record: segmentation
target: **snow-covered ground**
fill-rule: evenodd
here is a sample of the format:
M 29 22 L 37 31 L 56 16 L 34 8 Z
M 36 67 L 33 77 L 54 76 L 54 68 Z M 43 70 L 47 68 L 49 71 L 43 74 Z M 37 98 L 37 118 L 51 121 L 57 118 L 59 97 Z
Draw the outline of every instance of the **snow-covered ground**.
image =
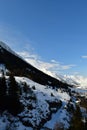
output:
M 12 130 L 33 130 L 36 126 L 38 127 L 41 123 L 42 125 L 42 120 L 46 120 L 45 121 L 42 126 L 43 130 L 45 129 L 43 128 L 48 128 L 53 130 L 56 124 L 57 123 L 62 124 L 66 130 L 68 128 L 70 124 L 69 125 L 71 117 L 69 112 L 65 109 L 67 105 L 70 101 L 70 97 L 68 92 L 64 91 L 63 90 L 58 88 L 54 89 L 51 87 L 39 84 L 25 77 L 15 77 L 16 81 L 20 84 L 21 89 L 23 88 L 22 83 L 24 83 L 25 82 L 33 92 L 33 95 L 34 93 L 36 97 L 36 101 L 30 100 L 29 97 L 30 95 L 23 92 L 22 94 L 21 101 L 24 105 L 25 107 L 24 111 L 19 114 L 18 116 L 19 118 L 15 121 L 17 122 L 12 123 L 12 129 L 10 128 Z M 87 83 L 87 78 L 85 78 L 81 76 L 76 77 L 74 76 L 59 76 L 61 77 L 57 77 L 61 80 L 63 79 L 63 80 L 71 83 L 71 84 L 73 83 L 77 85 L 76 87 L 72 88 L 72 91 L 75 91 L 79 93 L 87 96 L 87 86 L 86 81 Z M 6 116 L 7 113 L 0 116 L 0 130 L 6 130 L 6 127 L 10 125 L 8 120 L 8 116 L 7 118 Z M 49 104 L 50 103 L 55 103 L 56 101 L 56 107 L 51 108 Z M 23 125 L 25 124 L 22 123 L 25 122 L 32 124 L 32 127 Z M 57 106 L 60 102 L 60 100 L 62 104 L 61 105 L 59 108 Z M 28 107 L 30 105 L 31 105 L 33 109 L 29 110 Z M 55 112 L 51 111 L 52 109 L 56 110 Z M 3 67 L 3 65 L 1 65 L 1 70 Z M 8 79 L 8 76 L 5 77 Z M 21 122 L 20 120 L 21 117 Z M 14 118 L 13 120 L 15 120 Z
M 27 78 L 23 77 L 16 77 L 17 82 L 21 83 L 19 82 L 23 81 L 21 82 L 27 82 L 25 83 L 29 84 L 30 87 L 35 86 L 36 89 L 35 92 L 36 93 L 38 98 L 42 100 L 46 100 L 47 99 L 52 100 L 52 98 L 56 98 L 63 101 L 64 99 L 64 101 L 68 101 L 70 99 L 69 95 L 65 92 L 60 92 L 62 91 L 58 89 L 58 91 L 55 91 L 57 90 L 50 88 L 52 87 L 42 85 L 35 82 Z M 53 93 L 54 97 L 51 97 L 51 93 Z M 42 93 L 44 93 L 43 98 L 42 97 Z
M 23 77 L 15 77 L 16 80 L 21 86 L 22 89 L 22 85 L 21 84 L 25 82 L 26 82 L 28 86 L 29 84 L 29 88 L 31 88 L 33 91 L 36 97 L 36 101 L 30 100 L 28 98 L 29 94 L 26 95 L 25 93 L 22 94 L 21 101 L 24 105 L 25 107 L 24 111 L 19 114 L 18 116 L 19 118 L 17 119 L 11 119 L 14 118 L 10 115 L 6 117 L 6 114 L 8 113 L 4 113 L 1 117 L 0 115 L 0 129 L 2 130 L 6 130 L 6 127 L 10 125 L 10 130 L 12 126 L 12 130 L 25 130 L 26 127 L 26 130 L 31 130 L 33 129 L 29 127 L 31 126 L 27 126 L 23 125 L 23 122 L 27 122 L 31 124 L 32 124 L 33 127 L 39 126 L 41 122 L 42 125 L 42 121 L 44 118 L 45 122 L 43 123 L 44 126 L 42 127 L 45 127 L 53 129 L 55 125 L 56 122 L 59 122 L 60 124 L 60 120 L 63 123 L 65 128 L 67 128 L 69 125 L 69 120 L 70 120 L 68 112 L 63 108 L 66 106 L 70 99 L 70 96 L 65 92 L 64 92 L 60 89 L 53 89 L 48 86 L 41 85 L 27 78 Z M 50 107 L 49 103 L 55 103 L 55 102 L 57 103 L 56 108 L 54 105 L 53 108 Z M 32 105 L 33 109 L 28 110 L 27 106 L 30 106 L 28 105 Z M 8 120 L 9 118 L 14 121 L 11 125 Z M 60 102 L 62 103 L 60 107 L 59 109 L 57 105 L 61 103 Z M 56 111 L 54 112 L 50 111 L 52 110 L 50 109 L 56 109 Z M 32 89 L 33 87 L 34 85 L 35 89 Z M 22 121 L 21 123 L 20 121 L 20 117 Z M 8 79 L 8 76 L 5 77 Z M 44 123 L 45 123 L 47 124 L 44 125 Z M 27 97 L 28 99 L 26 99 Z M 50 124 L 52 125 L 49 125 Z
M 27 106 L 30 105 L 29 100 L 27 100 L 24 98 L 25 94 L 22 94 L 22 99 L 21 99 L 24 105 L 25 105 L 25 109 L 21 114 L 20 112 L 19 117 L 23 118 L 22 121 L 26 122 L 30 122 L 33 126 L 34 128 L 37 124 L 38 127 L 39 125 L 40 124 L 42 119 L 47 119 L 47 121 L 44 125 L 43 128 L 47 127 L 48 128 L 53 129 L 55 127 L 56 123 L 61 123 L 59 124 L 63 123 L 64 127 L 64 128 L 68 128 L 69 127 L 70 115 L 66 109 L 65 108 L 69 102 L 70 101 L 70 97 L 68 93 L 63 91 L 62 89 L 52 89 L 52 87 L 42 85 L 35 82 L 25 77 L 15 77 L 16 80 L 20 85 L 25 82 L 31 88 L 36 96 L 37 100 L 37 102 L 32 102 L 32 105 L 34 109 L 30 110 L 27 109 Z M 50 107 L 48 103 L 49 102 L 56 102 L 57 100 L 57 102 L 61 101 L 62 103 L 61 107 L 58 109 L 56 109 L 56 112 L 50 113 Z M 33 129 L 28 126 L 28 127 L 24 127 L 26 126 L 24 125 L 18 120 L 18 124 L 17 122 L 16 125 L 17 130 L 25 130 L 25 129 L 26 128 L 26 130 L 32 130 Z M 72 92 L 73 90 L 80 93 L 87 93 L 87 90 L 83 88 L 79 87 L 75 88 L 72 88 Z M 0 126 L 2 130 L 5 130 L 6 126 L 6 123 L 3 122 L 2 117 L 0 120 Z M 50 115 L 51 113 L 51 116 L 49 120 L 48 119 L 48 115 Z M 5 77 L 8 79 L 8 76 Z M 35 87 L 35 89 L 32 88 Z M 28 95 L 27 96 L 28 98 Z M 7 123 L 8 125 L 8 122 Z
M 36 101 L 31 100 L 30 101 L 28 97 L 31 95 L 23 93 L 22 94 L 21 101 L 24 105 L 25 107 L 24 111 L 19 114 L 18 117 L 20 118 L 16 119 L 12 119 L 17 121 L 13 121 L 15 122 L 11 124 L 10 123 L 8 120 L 10 117 L 11 119 L 14 118 L 10 115 L 6 117 L 6 114 L 8 113 L 2 113 L 4 114 L 0 116 L 0 130 L 6 130 L 6 127 L 10 125 L 11 125 L 10 130 L 12 126 L 12 130 L 29 130 L 33 130 L 30 126 L 26 126 L 22 123 L 25 122 L 27 122 L 31 124 L 32 124 L 33 128 L 34 127 L 38 126 L 37 127 L 41 124 L 45 125 L 43 127 L 43 128 L 45 127 L 53 129 L 55 125 L 56 121 L 57 122 L 61 123 L 62 122 L 65 128 L 69 127 L 69 123 L 70 117 L 69 113 L 64 108 L 68 103 L 70 101 L 70 97 L 68 93 L 63 91 L 64 90 L 58 89 L 52 89 L 52 87 L 42 85 L 35 82 L 27 78 L 23 77 L 15 77 L 16 81 L 20 84 L 21 90 L 22 88 L 22 83 L 26 82 L 28 86 L 29 84 L 29 88 L 31 88 L 36 97 Z M 52 108 L 51 107 L 49 104 L 50 103 L 55 103 L 55 101 L 57 105 Z M 31 105 L 33 109 L 28 110 L 27 106 Z M 62 103 L 60 107 L 58 109 L 58 104 L 60 104 L 60 102 Z M 57 110 L 55 112 L 51 111 L 51 109 Z M 43 124 L 42 121 L 44 118 L 45 122 Z M 8 79 L 8 76 L 6 76 L 6 79 Z M 32 88 L 34 87 L 35 89 Z M 21 117 L 21 122 L 20 120 Z M 50 124 L 52 125 L 49 125 Z
M 46 112 L 49 112 L 49 105 L 45 102 L 47 101 L 51 101 L 49 102 L 55 101 L 57 100 L 62 101 L 62 105 L 60 109 L 58 110 L 57 111 L 57 112 L 52 114 L 52 118 L 43 126 L 45 127 L 53 129 L 55 125 L 56 122 L 60 122 L 58 123 L 62 122 L 63 123 L 65 128 L 67 128 L 69 125 L 69 116 L 68 112 L 64 109 L 64 106 L 66 106 L 70 99 L 70 97 L 66 92 L 62 92 L 60 89 L 56 90 L 53 89 L 48 87 L 48 86 L 41 85 L 30 80 L 30 79 L 23 77 L 16 77 L 17 82 L 21 83 L 19 82 L 22 82 L 20 81 L 25 82 L 32 88 L 32 86 L 35 86 L 35 90 L 34 91 L 38 100 L 38 105 L 41 110 L 42 108 L 42 110 L 46 117 Z M 34 114 L 36 114 L 36 112 L 35 112 L 37 109 L 33 111 L 33 118 L 35 117 Z M 37 115 L 37 116 L 41 116 L 42 115 Z M 38 117 L 37 117 L 37 121 L 38 121 Z M 53 94 L 53 96 L 50 95 Z
M 69 116 L 70 116 L 66 110 L 65 108 L 64 110 L 64 108 L 66 104 L 67 103 L 63 102 L 62 107 L 54 114 L 52 116 L 51 120 L 47 122 L 44 126 L 45 127 L 52 129 L 55 127 L 56 123 L 57 123 L 61 124 L 61 122 L 63 126 L 64 124 L 64 128 L 68 128 L 69 127 L 69 123 L 70 119 Z

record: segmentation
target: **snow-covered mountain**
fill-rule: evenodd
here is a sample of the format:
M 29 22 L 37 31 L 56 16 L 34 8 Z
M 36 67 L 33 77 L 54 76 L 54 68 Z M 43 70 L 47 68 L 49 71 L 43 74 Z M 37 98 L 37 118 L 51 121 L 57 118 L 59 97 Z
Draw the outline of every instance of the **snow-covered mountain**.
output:
M 87 77 L 86 77 L 79 75 L 64 75 L 64 77 L 66 80 L 69 79 L 75 81 L 78 85 L 78 86 L 83 88 L 87 88 Z
M 86 77 L 79 75 L 68 75 L 58 74 L 58 69 L 60 70 L 64 68 L 67 68 L 67 65 L 64 66 L 59 64 L 59 63 L 54 60 L 51 61 L 53 62 L 45 62 L 40 59 L 37 55 L 31 54 L 28 52 L 25 51 L 21 52 L 17 52 L 17 54 L 21 56 L 21 57 L 25 59 L 25 61 L 27 61 L 29 63 L 43 72 L 53 77 L 54 77 L 59 80 L 67 83 L 73 85 L 82 87 L 86 88 L 85 87 L 87 88 L 87 77 Z M 54 70 L 56 71 L 53 71 Z
M 57 63 L 56 62 L 56 61 L 51 62 L 49 63 L 50 62 L 45 62 L 43 61 L 39 58 L 37 57 L 39 56 L 33 55 L 28 52 L 22 51 L 24 52 L 16 52 L 29 63 L 33 64 L 32 65 L 40 70 L 45 73 L 53 77 L 54 77 L 59 80 L 63 82 L 65 82 L 69 84 L 81 87 L 87 88 L 87 77 L 86 77 L 79 75 L 66 75 L 58 74 L 58 72 L 56 70 L 57 70 L 59 69 L 55 69 L 55 71 L 55 72 L 51 70 L 55 68 L 59 68 L 60 71 L 62 66 L 62 68 L 65 67 L 64 68 L 67 66 L 63 66 L 61 64 L 61 66 Z
M 1 130 L 7 130 L 8 127 L 11 130 L 33 130 L 47 130 L 45 129 L 52 130 L 56 130 L 62 127 L 63 130 L 67 130 L 70 127 L 72 118 L 74 116 L 73 113 L 76 109 L 77 104 L 82 100 L 84 99 L 84 103 L 86 103 L 86 99 L 84 98 L 82 98 L 81 100 L 80 94 L 84 94 L 81 90 L 80 93 L 76 88 L 70 89 L 70 88 L 66 90 L 66 89 L 59 88 L 57 89 L 53 89 L 52 87 L 39 84 L 33 81 L 28 78 L 24 77 L 15 77 L 16 81 L 19 85 L 22 94 L 20 94 L 20 101 L 24 107 L 23 111 L 22 111 L 15 116 L 11 114 L 7 111 L 6 110 L 2 112 L 2 113 L 0 116 L 0 126 Z M 83 114 L 85 113 L 85 120 L 87 116 L 87 115 L 85 111 L 85 108 L 83 109 L 83 104 L 81 104 L 81 110 L 83 110 Z M 9 77 L 10 76 L 6 76 L 6 81 L 8 85 Z M 27 85 L 27 91 L 25 88 L 25 82 Z M 84 96 L 87 96 L 87 90 L 86 90 Z M 73 94 L 73 91 L 78 91 L 77 92 L 74 92 Z M 80 120 L 79 118 L 78 116 L 78 120 Z M 79 99 L 78 97 L 79 95 Z M 17 107 L 16 109 L 18 109 Z
M 21 127 L 21 130 L 34 130 L 32 129 L 38 130 L 42 128 L 45 130 L 47 128 L 53 129 L 54 128 L 57 121 L 60 122 L 62 122 L 65 128 L 68 128 L 69 126 L 69 122 L 71 117 L 67 110 L 65 108 L 70 100 L 70 95 L 65 92 L 64 92 L 60 89 L 53 89 L 48 86 L 41 85 L 27 78 L 23 77 L 15 77 L 16 80 L 20 86 L 21 92 L 22 90 L 22 95 L 20 95 L 20 100 L 24 107 L 24 110 L 20 113 L 19 113 L 17 117 L 15 117 L 6 111 L 2 113 L 2 116 L 0 116 L 0 127 L 2 130 L 6 130 L 6 127 L 10 127 L 8 128 L 11 130 L 16 128 L 16 130 L 20 130 Z M 23 85 L 25 82 L 28 86 L 29 92 L 27 94 L 24 90 L 24 86 Z M 6 76 L 7 82 L 8 85 L 8 76 Z M 64 118 L 68 121 L 66 121 L 62 118 Z M 60 116 L 57 118 L 58 114 Z M 32 94 L 31 92 L 32 89 Z M 8 115 L 10 116 L 7 116 Z M 52 125 L 49 125 L 50 124 Z
M 28 63 L 19 56 L 14 52 L 5 44 L 1 42 L 0 43 L 0 130 L 60 130 L 77 130 L 81 129 L 82 130 L 87 129 L 87 87 L 86 83 L 87 81 L 86 77 L 85 79 L 81 76 L 66 76 L 58 75 L 49 71 L 46 71 L 46 68 L 45 68 L 41 70 L 32 66 L 31 63 Z M 47 73 L 49 74 L 45 74 L 45 72 Z M 84 124 L 85 121 L 85 126 Z
M 18 76 L 19 75 L 28 77 L 34 81 L 35 81 L 41 84 L 49 85 L 55 87 L 55 86 L 57 87 L 62 86 L 60 87 L 65 87 L 66 85 L 66 83 L 64 83 L 61 81 L 60 81 L 54 77 L 51 76 L 43 72 L 37 68 L 36 68 L 29 63 L 28 63 L 19 56 L 14 52 L 4 43 L 0 42 L 0 64 L 4 64 L 8 70 L 13 71 L 11 72 L 15 74 L 14 75 Z

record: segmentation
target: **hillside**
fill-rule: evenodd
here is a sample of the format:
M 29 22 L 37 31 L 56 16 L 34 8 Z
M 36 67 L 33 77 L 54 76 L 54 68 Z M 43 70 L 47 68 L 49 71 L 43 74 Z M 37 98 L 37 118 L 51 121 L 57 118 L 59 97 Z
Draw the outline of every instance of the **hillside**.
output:
M 81 129 L 82 130 L 86 130 L 87 128 L 87 87 L 83 85 L 84 87 L 81 86 L 79 79 L 75 80 L 75 78 L 62 76 L 58 77 L 58 79 L 52 77 L 46 74 L 34 67 L 23 59 L 21 58 L 5 44 L 1 42 L 0 43 L 0 130 L 77 130 Z
M 67 87 L 67 84 L 62 82 L 55 78 L 50 76 L 51 75 L 48 75 L 38 69 L 34 67 L 30 64 L 26 62 L 26 61 L 21 58 L 6 45 L 5 43 L 1 42 L 0 43 L 0 63 L 5 65 L 5 67 L 15 75 L 18 76 L 18 75 L 25 76 L 33 80 L 34 81 L 44 85 L 49 85 L 55 87 L 55 86 L 58 87 Z
M 82 120 L 84 117 L 86 121 L 87 119 L 87 115 L 86 111 L 87 107 L 86 103 L 87 101 L 86 96 L 87 98 L 87 90 L 83 91 L 77 91 L 77 88 L 69 89 L 71 88 L 67 89 L 68 90 L 62 88 L 54 89 L 53 88 L 49 86 L 45 86 L 37 83 L 27 78 L 23 77 L 15 77 L 16 82 L 17 82 L 21 92 L 19 95 L 20 99 L 19 99 L 23 107 L 22 111 L 19 112 L 15 115 L 14 116 L 15 108 L 16 106 L 16 110 L 19 111 L 19 109 L 17 106 L 17 105 L 9 111 L 9 109 L 3 111 L 0 116 L 0 126 L 1 130 L 6 130 L 7 126 L 9 129 L 10 130 L 33 130 L 47 130 L 45 129 L 52 130 L 57 130 L 56 126 L 57 127 L 61 127 L 62 124 L 62 130 L 68 130 L 68 129 L 71 125 L 72 119 L 74 115 L 74 112 L 79 108 L 77 107 L 81 107 L 82 115 Z M 81 116 L 80 113 L 79 114 L 75 122 L 75 123 L 79 121 L 80 121 L 79 116 Z M 9 81 L 9 76 L 6 76 L 6 82 L 8 85 Z M 82 123 L 80 124 L 83 126 L 79 126 L 83 129 L 84 124 Z M 14 99 L 12 102 L 14 103 Z M 59 126 L 56 125 L 60 124 L 59 125 Z M 83 96 L 84 94 L 84 98 Z M 82 99 L 82 103 L 81 101 Z

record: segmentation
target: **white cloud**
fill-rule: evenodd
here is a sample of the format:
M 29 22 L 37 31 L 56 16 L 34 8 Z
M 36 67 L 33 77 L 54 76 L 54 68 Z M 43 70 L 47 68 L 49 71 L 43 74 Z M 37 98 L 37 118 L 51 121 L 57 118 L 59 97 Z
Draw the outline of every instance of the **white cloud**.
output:
M 37 60 L 39 58 L 36 54 L 32 54 L 26 51 L 21 51 L 23 52 L 17 52 L 17 54 L 18 54 L 26 60 L 27 59 L 32 59 Z
M 22 51 L 22 52 L 17 53 L 22 57 L 28 62 L 37 68 L 51 75 L 53 75 L 54 72 L 59 73 L 57 72 L 62 71 L 70 69 L 76 65 L 65 65 L 53 59 L 49 62 L 44 62 L 38 55 L 34 54 L 34 50 L 35 51 L 33 47 L 30 45 L 32 45 L 32 41 L 31 41 L 20 33 L 20 32 L 14 29 L 13 29 L 8 25 L 2 25 L 0 22 L 0 40 L 4 42 L 14 50 L 17 51 Z M 26 50 L 24 51 L 21 50 Z
M 83 55 L 85 56 L 82 56 L 82 58 L 87 59 L 87 55 Z
M 51 62 L 46 62 L 42 61 L 40 57 L 37 55 L 29 53 L 29 52 L 24 51 L 22 52 L 17 52 L 20 56 L 24 58 L 27 62 L 31 64 L 35 67 L 44 72 L 52 76 L 55 74 L 53 73 L 58 73 L 60 71 L 66 70 L 70 69 L 76 65 L 64 65 L 59 62 L 58 62 L 54 60 L 49 61 Z

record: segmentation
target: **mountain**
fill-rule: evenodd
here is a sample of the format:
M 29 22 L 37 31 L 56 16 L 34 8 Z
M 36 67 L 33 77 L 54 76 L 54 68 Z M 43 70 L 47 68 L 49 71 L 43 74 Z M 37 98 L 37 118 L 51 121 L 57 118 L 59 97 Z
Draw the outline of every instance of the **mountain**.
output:
M 41 71 L 53 77 L 54 77 L 60 81 L 65 82 L 68 84 L 75 86 L 79 87 L 77 86 L 79 86 L 87 88 L 87 77 L 86 76 L 78 75 L 80 74 L 76 75 L 78 74 L 72 75 L 59 74 L 58 71 L 57 67 L 58 68 L 62 69 L 60 68 L 62 67 L 59 67 L 58 63 L 56 61 L 48 62 L 43 61 L 36 55 L 31 54 L 28 52 L 24 51 L 22 52 L 17 52 L 17 54 L 21 56 L 22 58 L 23 56 L 23 59 L 27 62 L 32 64 L 33 67 L 34 65 L 34 67 L 39 69 Z M 56 71 L 53 71 L 54 70 Z
M 55 87 L 55 86 L 58 87 L 67 87 L 67 84 L 63 82 L 58 80 L 58 79 L 55 78 L 50 76 L 50 75 L 45 74 L 45 73 L 34 67 L 30 64 L 28 63 L 24 60 L 18 55 L 8 47 L 5 43 L 1 42 L 0 43 L 0 64 L 4 64 L 6 66 L 6 70 L 7 69 L 13 73 L 14 75 L 19 76 L 17 75 L 25 76 L 33 80 L 34 81 L 44 85 L 49 85 Z
M 2 42 L 0 42 L 0 130 L 77 130 L 81 129 L 82 130 L 86 130 L 87 128 L 87 87 L 85 87 L 87 79 L 86 78 L 84 83 L 84 78 L 80 77 L 67 76 L 55 75 L 55 78 L 48 75 L 34 67 L 23 59 L 13 51 L 5 44 Z M 79 80 L 83 81 L 83 88 L 81 85 Z
M 64 75 L 64 77 L 68 82 L 69 80 L 70 85 L 72 83 L 78 85 L 76 86 L 80 86 L 82 88 L 87 88 L 87 77 L 79 75 Z M 71 82 L 71 80 L 72 80 L 72 81 Z
M 15 101 L 11 98 L 10 100 L 11 101 L 7 100 L 8 94 L 4 102 L 1 102 L 0 102 L 0 126 L 0 130 L 8 130 L 6 129 L 13 130 L 59 130 L 57 129 L 63 130 L 79 130 L 80 127 L 81 129 L 82 130 L 87 129 L 87 100 L 86 98 L 87 94 L 87 90 L 78 92 L 80 91 L 78 90 L 80 89 L 74 88 L 69 89 L 69 91 L 63 88 L 53 89 L 52 87 L 39 84 L 33 81 L 28 78 L 24 77 L 15 76 L 16 83 L 17 83 L 19 88 L 20 88 L 21 93 L 19 93 L 20 104 L 21 103 L 24 109 L 15 115 L 12 113 L 16 110 L 19 110 L 19 105 L 14 106 Z M 7 90 L 9 90 L 9 76 L 4 77 L 6 78 Z M 1 109 L 1 104 L 5 103 L 6 105 L 3 112 Z M 12 107 L 12 111 L 8 109 L 7 105 L 8 106 L 9 106 L 8 102 L 10 102 L 10 107 Z M 0 90 L 0 100 L 1 101 L 2 97 L 1 99 L 1 92 Z M 0 79 L 0 88 L 1 88 L 1 81 Z M 1 80 L 2 78 L 0 75 L 0 78 Z M 14 107 L 11 106 L 12 103 Z M 83 123 L 85 120 L 85 126 L 84 123 Z M 81 113 L 80 111 L 81 108 Z M 82 112 L 82 116 L 81 114 Z M 82 119 L 82 123 L 81 121 Z

